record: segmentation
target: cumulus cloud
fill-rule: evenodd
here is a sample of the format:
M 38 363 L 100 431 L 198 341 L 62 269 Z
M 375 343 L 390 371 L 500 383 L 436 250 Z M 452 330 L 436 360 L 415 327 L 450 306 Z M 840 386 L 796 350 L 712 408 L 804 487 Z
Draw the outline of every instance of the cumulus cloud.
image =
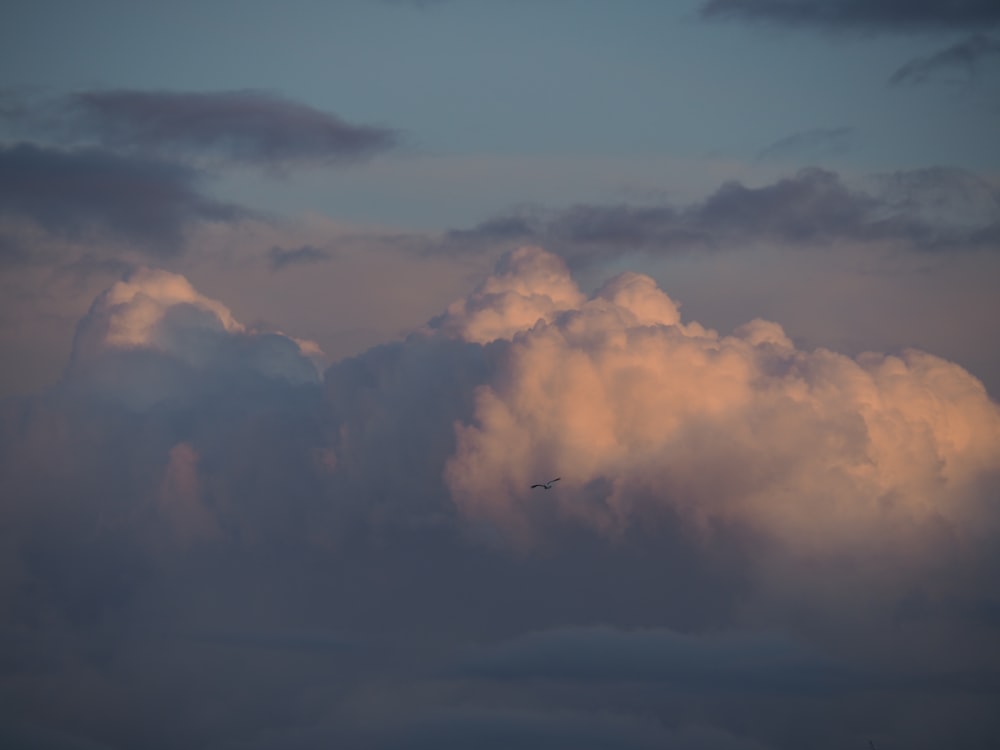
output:
M 1000 8 L 991 0 L 964 0 L 960 2 L 938 2 L 930 0 L 708 0 L 701 5 L 700 13 L 705 18 L 734 18 L 792 26 L 891 32 L 907 31 L 973 29 L 1000 24 Z
M 917 58 L 908 62 L 895 71 L 889 79 L 889 85 L 923 84 L 940 72 L 958 69 L 970 79 L 974 76 L 980 64 L 990 58 L 1000 57 L 1000 39 L 983 34 L 975 34 L 967 38 L 926 57 Z
M 185 231 L 197 223 L 222 221 L 231 222 L 247 216 L 247 212 L 235 206 L 209 198 L 201 190 L 199 173 L 185 166 L 144 157 L 123 155 L 99 148 L 62 149 L 22 143 L 14 145 L 0 145 L 0 217 L 28 220 L 48 232 L 77 239 L 110 237 L 128 242 L 158 254 L 172 254 L 180 249 Z
M 523 746 L 749 748 L 804 746 L 823 725 L 831 747 L 887 736 L 914 747 L 980 745 L 997 730 L 991 707 L 1000 666 L 995 657 L 996 495 L 1000 478 L 1000 409 L 971 375 L 948 361 L 917 351 L 851 357 L 796 346 L 777 323 L 756 319 L 726 334 L 685 319 L 678 304 L 647 276 L 624 272 L 589 294 L 581 290 L 561 259 L 535 246 L 515 250 L 471 293 L 409 336 L 332 365 L 319 386 L 305 343 L 252 330 L 176 274 L 143 268 L 103 292 L 81 322 L 67 377 L 51 392 L 0 402 L 0 657 L 0 737 L 52 732 L 91 746 L 134 747 L 156 729 L 157 747 L 480 747 L 492 736 Z M 529 490 L 530 483 L 560 475 L 550 491 Z
M 84 382 L 138 405 L 150 404 L 180 391 L 215 372 L 228 376 L 250 373 L 265 378 L 279 378 L 292 384 L 318 382 L 318 369 L 311 358 L 322 355 L 315 343 L 293 339 L 282 334 L 253 331 L 236 321 L 229 310 L 221 303 L 199 294 L 184 277 L 161 269 L 139 268 L 101 294 L 78 325 L 68 374 L 70 383 Z
M 444 315 L 432 322 L 432 325 L 460 338 L 477 343 L 484 343 L 501 338 L 508 338 L 516 332 L 530 327 L 537 321 L 557 311 L 573 307 L 583 301 L 582 295 L 569 278 L 562 261 L 557 257 L 539 252 L 537 248 L 525 247 L 504 256 L 494 273 L 467 298 L 458 300 L 450 306 Z
M 454 500 L 463 513 L 529 534 L 534 507 L 552 502 L 563 516 L 615 533 L 664 505 L 709 526 L 714 518 L 752 524 L 799 552 L 831 554 L 859 542 L 872 546 L 890 528 L 927 525 L 945 517 L 959 533 L 977 536 L 978 480 L 1000 466 L 1000 412 L 977 380 L 957 366 L 919 351 L 867 355 L 855 360 L 827 351 L 799 351 L 776 323 L 756 319 L 728 336 L 680 320 L 676 304 L 647 277 L 629 274 L 609 282 L 590 299 L 555 310 L 539 310 L 534 300 L 544 296 L 544 286 L 527 287 L 513 300 L 501 297 L 488 309 L 517 328 L 476 325 L 486 312 L 482 306 L 463 316 L 457 309 L 446 324 L 471 339 L 506 338 L 512 341 L 500 373 L 477 391 L 474 420 L 458 427 L 458 446 L 445 471 Z M 538 477 L 563 475 L 559 491 L 540 496 L 527 489 Z M 553 294 L 568 300 L 566 273 L 549 281 Z M 542 251 L 520 251 L 520 258 L 533 257 L 547 270 L 555 261 Z

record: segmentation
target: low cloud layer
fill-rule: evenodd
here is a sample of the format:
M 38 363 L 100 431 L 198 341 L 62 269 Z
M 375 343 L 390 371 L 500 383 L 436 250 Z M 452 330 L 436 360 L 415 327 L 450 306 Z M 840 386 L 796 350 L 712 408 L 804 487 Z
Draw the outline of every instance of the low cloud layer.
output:
M 101 293 L 81 322 L 66 377 L 52 391 L 0 403 L 0 515 L 5 563 L 0 581 L 0 653 L 10 667 L 0 678 L 0 737 L 71 747 L 394 748 L 457 747 L 676 747 L 709 750 L 880 745 L 977 747 L 995 736 L 996 616 L 1000 410 L 973 376 L 943 359 L 918 351 L 850 357 L 796 346 L 777 323 L 756 319 L 723 334 L 683 317 L 682 307 L 646 276 L 628 272 L 584 293 L 559 257 L 533 246 L 506 255 L 484 282 L 408 337 L 333 364 L 319 382 L 308 343 L 249 329 L 179 275 L 143 268 Z M 561 475 L 550 491 L 529 485 Z

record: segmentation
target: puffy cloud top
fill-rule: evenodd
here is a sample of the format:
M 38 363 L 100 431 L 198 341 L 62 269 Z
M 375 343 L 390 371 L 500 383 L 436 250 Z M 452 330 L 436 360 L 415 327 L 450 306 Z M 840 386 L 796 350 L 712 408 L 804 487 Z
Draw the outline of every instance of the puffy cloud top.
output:
M 176 343 L 168 340 L 162 325 L 170 310 L 182 305 L 188 306 L 206 328 L 237 334 L 246 330 L 233 317 L 225 306 L 198 293 L 185 277 L 162 270 L 142 267 L 125 280 L 119 281 L 97 298 L 84 322 L 85 327 L 101 328 L 102 335 L 97 343 L 110 347 L 160 347 L 175 351 Z
M 442 330 L 471 341 L 511 340 L 495 372 L 476 391 L 473 418 L 457 425 L 457 446 L 444 471 L 454 501 L 462 513 L 530 539 L 539 517 L 555 514 L 614 534 L 659 512 L 680 513 L 706 529 L 719 522 L 744 524 L 804 555 L 826 555 L 858 546 L 874 550 L 887 533 L 896 537 L 902 555 L 941 519 L 961 538 L 974 537 L 983 512 L 981 482 L 1000 467 L 1000 410 L 973 376 L 954 364 L 917 350 L 894 355 L 866 354 L 856 360 L 827 350 L 798 350 L 777 323 L 755 319 L 727 336 L 681 320 L 676 305 L 646 276 L 628 273 L 611 280 L 589 300 L 577 289 L 561 262 L 535 248 L 514 252 L 469 299 L 450 306 Z M 556 492 L 530 491 L 531 483 L 562 475 Z
M 102 293 L 80 325 L 73 361 L 62 389 L 0 404 L 0 625 L 8 647 L 0 685 L 19 714 L 109 746 L 141 746 L 154 726 L 162 747 L 479 747 L 487 736 L 512 746 L 753 748 L 810 745 L 818 725 L 835 728 L 829 746 L 848 746 L 875 728 L 908 747 L 981 747 L 997 734 L 990 701 L 1000 670 L 996 645 L 1000 454 L 1000 411 L 972 376 L 953 364 L 919 351 L 850 357 L 796 347 L 777 323 L 757 319 L 722 335 L 680 317 L 677 305 L 646 275 L 623 273 L 589 296 L 581 292 L 560 260 L 535 247 L 505 257 L 492 277 L 419 333 L 334 364 L 318 389 L 304 345 L 280 334 L 258 334 L 176 274 L 144 268 Z M 0 736 L 23 746 L 34 735 L 0 715 Z M 759 726 L 746 724 L 746 701 L 763 707 Z M 872 707 L 870 726 L 855 721 L 860 703 Z M 528 487 L 556 476 L 563 478 L 548 491 Z M 789 734 L 788 712 L 807 717 Z M 217 721 L 201 722 L 208 703 Z M 684 727 L 695 714 L 706 727 Z
M 485 343 L 499 339 L 508 339 L 519 331 L 528 329 L 538 322 L 547 320 L 558 311 L 572 308 L 584 302 L 583 296 L 572 280 L 562 259 L 539 248 L 527 246 L 505 255 L 498 265 L 496 271 L 469 296 L 452 304 L 444 315 L 431 323 L 444 331 L 470 342 Z
M 251 374 L 295 384 L 319 382 L 318 370 L 311 358 L 322 353 L 313 342 L 296 340 L 282 334 L 253 331 L 240 324 L 225 305 L 198 293 L 185 277 L 160 269 L 140 268 L 99 295 L 78 326 L 69 376 L 116 388 L 129 402 L 147 404 L 175 392 L 178 378 L 185 379 L 182 373 L 198 372 L 200 377 L 214 373 Z M 162 378 L 174 373 L 169 387 Z

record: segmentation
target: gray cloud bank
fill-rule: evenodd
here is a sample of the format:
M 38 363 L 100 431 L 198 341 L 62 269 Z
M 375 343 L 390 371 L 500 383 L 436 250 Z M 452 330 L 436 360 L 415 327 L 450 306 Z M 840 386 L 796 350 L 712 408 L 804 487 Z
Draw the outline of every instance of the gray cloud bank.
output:
M 139 270 L 101 294 L 81 323 L 66 378 L 50 392 L 0 403 L 0 660 L 0 736 L 52 747 L 398 748 L 523 747 L 728 749 L 861 746 L 980 747 L 997 737 L 995 623 L 997 558 L 1000 409 L 967 371 L 924 352 L 852 357 L 797 348 L 777 324 L 757 319 L 726 335 L 681 318 L 677 305 L 647 277 L 627 272 L 587 296 L 558 256 L 527 246 L 508 255 L 476 289 L 411 336 L 336 364 L 318 379 L 309 342 L 249 329 L 177 274 Z M 527 489 L 534 480 L 559 474 L 564 480 L 548 492 Z
M 394 147 L 398 136 L 390 129 L 350 123 L 335 115 L 269 92 L 250 90 L 207 92 L 181 92 L 129 90 L 92 90 L 70 94 L 47 101 L 9 95 L 5 111 L 8 128 L 24 130 L 72 145 L 88 144 L 121 151 L 181 158 L 203 159 L 272 167 L 336 164 L 364 159 Z
M 126 90 L 92 90 L 47 100 L 7 91 L 0 99 L 0 127 L 14 141 L 0 144 L 0 220 L 0 261 L 31 263 L 37 244 L 24 239 L 34 231 L 87 243 L 120 242 L 158 256 L 181 252 L 188 228 L 210 221 L 235 222 L 252 215 L 246 209 L 211 198 L 204 189 L 212 167 L 242 164 L 278 171 L 306 166 L 330 166 L 363 160 L 394 147 L 398 137 L 388 129 L 348 123 L 337 116 L 273 94 L 255 91 L 191 92 L 157 92 Z M 278 258 L 276 268 L 306 258 L 302 255 Z
M 736 182 L 727 183 L 701 202 L 690 206 L 580 205 L 559 212 L 531 211 L 493 218 L 469 230 L 455 230 L 448 235 L 446 245 L 462 248 L 481 240 L 536 242 L 555 248 L 576 264 L 630 253 L 670 254 L 697 250 L 752 247 L 759 242 L 804 248 L 842 243 L 891 245 L 903 250 L 943 251 L 994 250 L 1000 247 L 1000 189 L 993 182 L 959 169 L 933 168 L 881 176 L 878 189 L 850 188 L 835 172 L 809 167 L 790 177 L 755 188 Z
M 107 236 L 146 248 L 157 254 L 171 254 L 180 248 L 185 229 L 200 221 L 234 221 L 247 215 L 247 211 L 209 197 L 202 192 L 200 173 L 185 166 L 153 159 L 122 155 L 99 148 L 61 149 L 22 143 L 0 147 L 0 218 L 27 219 L 48 232 L 76 239 L 94 239 Z
M 704 18 L 733 18 L 792 26 L 875 31 L 975 30 L 1000 24 L 1000 7 L 992 0 L 960 0 L 953 2 L 941 2 L 937 0 L 707 0 L 699 11 Z

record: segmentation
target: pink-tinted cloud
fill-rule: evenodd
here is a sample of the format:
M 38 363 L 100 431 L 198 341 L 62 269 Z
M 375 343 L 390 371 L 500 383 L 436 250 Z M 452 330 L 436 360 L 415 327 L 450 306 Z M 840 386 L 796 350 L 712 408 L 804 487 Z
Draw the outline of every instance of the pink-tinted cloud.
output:
M 645 275 L 625 272 L 587 295 L 559 259 L 539 248 L 521 248 L 461 301 L 409 337 L 336 362 L 320 384 L 296 379 L 305 349 L 288 337 L 254 332 L 179 275 L 143 269 L 100 294 L 82 323 L 72 365 L 59 387 L 29 398 L 0 401 L 0 655 L 14 668 L 0 675 L 0 694 L 13 711 L 0 714 L 0 738 L 51 727 L 111 747 L 137 745 L 155 727 L 163 748 L 202 745 L 264 748 L 331 743 L 347 747 L 464 747 L 486 736 L 551 746 L 783 748 L 808 745 L 818 726 L 829 726 L 831 747 L 884 736 L 914 747 L 983 745 L 997 727 L 985 707 L 997 690 L 996 625 L 998 413 L 976 379 L 944 359 L 916 351 L 851 357 L 796 345 L 777 323 L 756 319 L 724 334 L 685 318 L 676 302 Z M 528 485 L 561 475 L 550 491 Z
M 209 379 L 218 374 L 247 373 L 266 378 L 277 378 L 292 383 L 317 383 L 319 371 L 313 359 L 323 356 L 316 343 L 296 340 L 283 334 L 253 331 L 237 321 L 223 304 L 198 293 L 184 277 L 164 270 L 141 267 L 100 294 L 78 326 L 70 368 L 71 380 L 88 382 L 101 391 L 135 405 L 149 405 L 193 386 L 195 381 Z
M 977 534 L 977 480 L 1000 467 L 1000 412 L 977 380 L 957 366 L 925 353 L 910 350 L 897 356 L 869 354 L 855 360 L 829 351 L 797 350 L 776 323 L 755 320 L 727 336 L 680 320 L 676 306 L 649 278 L 631 274 L 613 280 L 588 301 L 573 292 L 568 274 L 540 277 L 529 258 L 548 271 L 555 260 L 543 252 L 522 250 L 517 254 L 534 284 L 519 286 L 501 273 L 509 292 L 491 305 L 481 302 L 464 316 L 456 305 L 446 320 L 449 327 L 475 342 L 488 336 L 478 322 L 490 315 L 489 335 L 513 339 L 497 375 L 477 391 L 474 418 L 458 427 L 458 447 L 445 472 L 456 503 L 463 512 L 524 533 L 536 504 L 555 503 L 562 515 L 617 533 L 664 505 L 707 524 L 714 519 L 738 520 L 755 525 L 801 553 L 832 552 L 854 544 L 875 545 L 888 531 L 947 519 L 962 534 Z M 549 476 L 564 476 L 557 493 L 530 492 L 530 483 Z M 605 495 L 595 496 L 587 490 L 597 480 L 609 481 Z M 537 299 L 564 301 L 544 308 L 532 306 Z

